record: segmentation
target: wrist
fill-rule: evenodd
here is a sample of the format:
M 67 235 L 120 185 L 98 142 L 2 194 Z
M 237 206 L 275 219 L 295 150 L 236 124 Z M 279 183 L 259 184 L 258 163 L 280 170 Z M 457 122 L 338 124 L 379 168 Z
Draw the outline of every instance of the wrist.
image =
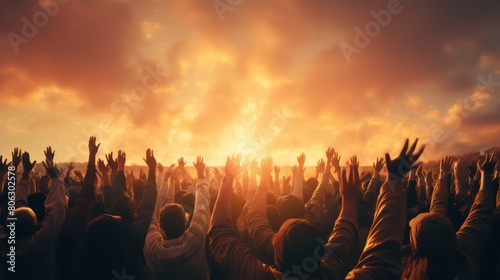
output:
M 204 179 L 205 177 L 204 173 L 205 172 L 201 171 L 202 172 L 198 171 L 197 174 L 198 179 Z

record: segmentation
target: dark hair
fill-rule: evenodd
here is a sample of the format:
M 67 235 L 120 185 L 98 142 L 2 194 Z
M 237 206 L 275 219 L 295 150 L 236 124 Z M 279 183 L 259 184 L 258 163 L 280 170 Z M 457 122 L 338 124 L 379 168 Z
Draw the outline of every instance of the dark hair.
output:
M 48 196 L 43 193 L 39 192 L 32 194 L 28 196 L 27 200 L 28 202 L 28 206 L 33 210 L 36 215 L 36 217 L 39 222 L 44 220 L 45 214 L 45 206 L 44 204 L 47 197 Z
M 267 218 L 271 227 L 275 233 L 279 231 L 279 229 L 281 226 L 281 219 L 280 219 L 278 210 L 276 206 L 268 204 L 266 207 Z
M 101 279 L 110 273 L 112 269 L 120 268 L 125 266 L 127 262 L 127 258 L 124 244 L 124 240 L 126 236 L 126 225 L 124 221 L 121 217 L 104 214 L 97 217 L 90 222 L 85 233 L 83 257 L 80 270 L 83 279 Z
M 133 200 L 136 208 L 137 208 L 141 205 L 140 204 L 142 201 L 144 190 L 146 186 L 146 184 L 143 180 L 139 179 L 135 179 L 132 185 L 133 195 L 134 193 L 134 198 Z
M 303 202 L 298 198 L 291 194 L 280 197 L 277 202 L 277 206 L 282 223 L 289 219 L 294 218 L 303 218 L 305 213 L 305 208 Z
M 185 233 L 186 227 L 186 213 L 184 209 L 181 205 L 176 203 L 172 203 L 164 206 L 160 211 L 160 218 L 159 216 L 161 230 L 162 229 L 165 234 L 167 239 L 175 239 L 181 236 Z
M 37 219 L 36 215 L 31 208 L 27 207 L 20 207 L 14 210 L 14 214 L 17 219 L 16 224 L 16 238 L 20 238 L 33 235 L 35 232 L 35 227 L 37 224 Z
M 113 207 L 115 216 L 116 215 L 120 215 L 118 216 L 122 217 L 125 222 L 125 223 L 130 224 L 136 217 L 136 210 L 135 205 L 131 198 L 124 196 L 116 201 Z

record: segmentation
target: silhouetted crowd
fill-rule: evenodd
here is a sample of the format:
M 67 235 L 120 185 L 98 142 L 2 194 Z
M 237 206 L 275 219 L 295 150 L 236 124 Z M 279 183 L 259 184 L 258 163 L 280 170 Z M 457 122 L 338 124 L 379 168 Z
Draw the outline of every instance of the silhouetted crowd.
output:
M 64 171 L 54 161 L 55 152 L 50 146 L 45 150 L 44 175 L 32 171 L 37 161 L 31 161 L 29 153 L 14 148 L 11 163 L 0 156 L 1 266 L 0 279 L 85 279 L 127 280 L 170 279 L 500 279 L 500 202 L 498 160 L 493 151 L 469 160 L 463 157 L 444 157 L 436 168 L 426 168 L 418 159 L 426 148 L 406 139 L 400 154 L 376 158 L 372 170 L 361 172 L 356 155 L 341 165 L 341 156 L 332 148 L 326 149 L 325 158 L 317 160 L 316 177 L 304 178 L 305 154 L 299 155 L 291 174 L 280 174 L 280 167 L 274 165 L 271 157 L 243 163 L 239 155 L 228 156 L 225 168 L 208 168 L 200 155 L 193 164 L 196 171 L 196 179 L 188 172 L 185 159 L 181 158 L 175 164 L 164 166 L 157 162 L 153 151 L 148 149 L 144 159 L 148 170 L 137 175 L 125 167 L 127 155 L 120 150 L 115 158 L 112 153 L 106 154 L 105 161 L 95 158 L 100 146 L 92 136 L 89 140 L 89 156 L 85 174 L 80 173 L 71 162 Z

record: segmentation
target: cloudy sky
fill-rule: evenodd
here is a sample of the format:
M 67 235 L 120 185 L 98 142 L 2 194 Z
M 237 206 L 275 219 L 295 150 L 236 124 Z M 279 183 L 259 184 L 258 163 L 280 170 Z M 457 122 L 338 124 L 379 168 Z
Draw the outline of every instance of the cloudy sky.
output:
M 15 146 L 29 151 L 41 162 L 45 146 L 51 145 L 56 151 L 56 161 L 86 161 L 88 136 L 96 135 L 101 143 L 100 156 L 106 151 L 122 149 L 127 152 L 129 163 L 141 163 L 146 148 L 151 147 L 161 162 L 168 163 L 182 155 L 192 162 L 197 154 L 204 155 L 209 164 L 222 164 L 227 153 L 240 152 L 249 157 L 273 155 L 277 164 L 293 164 L 298 153 L 305 152 L 308 156 L 306 164 L 313 165 L 328 146 L 333 146 L 345 157 L 357 154 L 364 166 L 385 152 L 396 152 L 405 137 L 419 137 L 430 146 L 425 159 L 435 159 L 447 154 L 463 153 L 500 145 L 500 1 L 414 1 L 252 0 L 54 0 L 48 1 L 0 0 L 0 154 L 7 156 Z

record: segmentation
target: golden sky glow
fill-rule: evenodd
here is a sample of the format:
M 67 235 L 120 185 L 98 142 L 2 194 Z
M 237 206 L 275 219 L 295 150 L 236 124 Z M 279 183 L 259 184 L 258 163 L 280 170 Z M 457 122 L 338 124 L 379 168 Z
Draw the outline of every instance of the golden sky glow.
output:
M 128 153 L 128 163 L 142 164 L 145 149 L 153 148 L 159 161 L 167 164 L 182 155 L 191 161 L 200 153 L 210 165 L 221 165 L 228 153 L 240 152 L 249 157 L 273 155 L 277 164 L 293 164 L 297 155 L 304 152 L 308 155 L 306 165 L 313 165 L 328 146 L 333 146 L 346 158 L 357 153 L 362 165 L 368 165 L 385 152 L 393 152 L 405 137 L 419 137 L 430 145 L 424 159 L 485 149 L 500 144 L 500 3 L 496 1 L 345 1 L 190 0 L 186 1 L 128 0 L 53 0 L 41 5 L 34 1 L 1 1 L 0 6 L 0 155 L 8 156 L 15 146 L 28 151 L 40 162 L 43 158 L 43 149 L 50 144 L 55 149 L 57 161 L 86 161 L 88 136 L 96 135 L 101 143 L 100 156 L 108 151 L 122 149 Z M 365 46 L 356 45 L 357 28 L 363 30 L 375 22 L 380 28 Z M 384 26 L 376 22 L 376 15 L 387 15 L 390 6 L 394 11 Z M 341 44 L 357 47 L 357 51 L 346 57 Z M 25 26 L 27 21 L 35 27 L 36 32 Z

